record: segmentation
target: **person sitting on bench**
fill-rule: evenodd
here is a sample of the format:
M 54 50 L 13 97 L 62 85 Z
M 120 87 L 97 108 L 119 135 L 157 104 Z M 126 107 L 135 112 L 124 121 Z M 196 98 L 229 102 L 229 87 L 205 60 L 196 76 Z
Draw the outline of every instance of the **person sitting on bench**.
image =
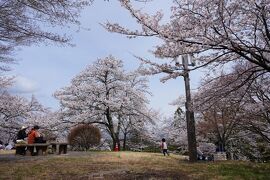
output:
M 35 125 L 32 129 L 28 134 L 28 144 L 39 143 L 46 143 L 46 142 L 43 138 L 43 136 L 39 133 L 38 128 L 39 130 L 39 126 Z
M 46 143 L 46 142 L 41 135 L 38 130 L 39 128 L 39 126 L 35 125 L 32 129 L 28 134 L 28 144 L 41 143 Z M 32 155 L 36 155 L 39 150 L 39 148 L 33 147 L 33 149 L 30 149 Z
M 23 126 L 22 126 L 20 130 L 18 131 L 17 136 L 16 143 L 26 143 L 25 139 L 27 136 L 26 131 L 27 127 Z M 25 147 L 17 147 L 16 150 L 16 154 L 25 155 L 26 151 Z

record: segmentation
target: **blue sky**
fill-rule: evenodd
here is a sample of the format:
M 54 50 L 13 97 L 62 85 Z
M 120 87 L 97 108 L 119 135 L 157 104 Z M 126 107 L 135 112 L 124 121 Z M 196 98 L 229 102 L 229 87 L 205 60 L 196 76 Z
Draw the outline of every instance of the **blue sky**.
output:
M 107 32 L 99 23 L 108 21 L 117 22 L 128 27 L 134 28 L 138 27 L 135 21 L 124 8 L 123 9 L 117 1 L 110 1 L 110 2 L 98 0 L 94 4 L 83 11 L 80 19 L 82 27 L 88 28 L 91 30 L 86 30 L 82 28 L 78 31 L 78 27 L 73 27 L 69 29 L 62 28 L 55 30 L 59 33 L 65 33 L 73 37 L 72 42 L 76 47 L 62 46 L 51 44 L 47 45 L 41 44 L 21 48 L 16 54 L 18 61 L 18 65 L 14 65 L 11 74 L 17 76 L 15 84 L 12 91 L 27 97 L 30 97 L 33 93 L 44 106 L 50 107 L 53 109 L 57 109 L 59 105 L 52 95 L 57 90 L 68 85 L 70 81 L 73 77 L 98 58 L 104 58 L 110 54 L 124 61 L 124 65 L 127 70 L 132 70 L 139 65 L 139 61 L 132 55 L 134 54 L 142 57 L 153 58 L 149 50 L 159 43 L 159 40 L 152 38 L 143 38 L 129 39 L 121 35 Z M 165 83 L 159 81 L 160 76 L 150 77 L 150 91 L 154 94 L 150 99 L 150 106 L 158 110 L 167 115 L 172 114 L 176 108 L 168 104 L 180 95 L 184 95 L 184 82 L 182 77 L 175 80 L 170 80 Z M 137 3 L 138 7 L 142 8 L 146 11 L 153 12 L 161 8 L 166 15 L 169 11 L 169 5 L 168 1 L 160 0 L 156 0 L 151 3 Z M 195 72 L 191 74 L 191 88 L 197 87 L 201 73 Z

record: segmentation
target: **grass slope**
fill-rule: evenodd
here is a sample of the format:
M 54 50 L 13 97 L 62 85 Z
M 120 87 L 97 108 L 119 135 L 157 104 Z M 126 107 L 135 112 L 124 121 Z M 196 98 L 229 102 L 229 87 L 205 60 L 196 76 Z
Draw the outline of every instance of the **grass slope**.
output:
M 69 155 L 61 155 L 59 156 L 53 155 L 33 157 L 26 157 L 10 155 L 10 157 L 2 158 L 1 157 L 7 155 L 0 155 L 0 164 L 1 164 L 0 173 L 0 179 L 238 179 L 268 179 L 270 172 L 270 164 L 268 163 L 262 164 L 236 161 L 214 162 L 210 162 L 188 163 L 182 156 L 174 155 L 164 157 L 162 154 L 152 153 L 126 152 L 69 152 Z

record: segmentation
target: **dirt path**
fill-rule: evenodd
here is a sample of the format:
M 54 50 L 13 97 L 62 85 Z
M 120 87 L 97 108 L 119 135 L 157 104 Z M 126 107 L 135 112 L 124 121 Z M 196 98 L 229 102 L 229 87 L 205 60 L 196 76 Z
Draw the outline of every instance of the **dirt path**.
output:
M 71 151 L 66 154 L 59 155 L 49 154 L 46 156 L 29 156 L 15 155 L 15 151 L 9 151 L 11 152 L 6 151 L 5 153 L 0 153 L 0 162 L 8 162 L 19 161 L 23 161 L 28 160 L 26 161 L 36 160 L 49 159 L 47 158 L 56 157 L 66 156 L 75 157 L 80 157 L 87 156 L 91 155 L 91 152 L 77 152 Z

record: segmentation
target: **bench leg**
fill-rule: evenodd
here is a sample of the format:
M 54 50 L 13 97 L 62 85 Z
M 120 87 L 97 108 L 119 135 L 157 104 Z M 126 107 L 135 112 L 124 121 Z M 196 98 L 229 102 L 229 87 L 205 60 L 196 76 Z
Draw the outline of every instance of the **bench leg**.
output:
M 26 151 L 26 156 L 31 156 L 32 154 L 32 153 L 28 148 Z
M 67 145 L 60 145 L 61 148 L 59 149 L 61 149 L 60 152 L 61 153 L 66 154 L 67 152 Z
M 61 145 L 59 145 L 59 154 L 63 154 L 63 146 Z
M 67 152 L 67 145 L 63 144 L 53 144 L 52 147 L 52 152 L 58 154 L 58 155 L 62 154 L 66 154 Z
M 66 154 L 67 152 L 67 145 L 59 145 L 59 154 Z
M 39 148 L 35 146 L 34 145 L 32 152 L 32 156 L 34 156 L 38 155 L 39 151 L 38 153 L 39 149 Z
M 43 155 L 43 151 L 42 148 L 38 148 L 40 149 L 37 149 L 37 155 Z
M 26 151 L 26 147 L 24 146 L 20 146 L 22 147 L 16 147 L 16 153 L 14 154 L 19 155 L 25 155 Z
M 56 145 L 56 150 L 57 154 L 61 155 L 59 154 L 61 154 L 60 148 L 60 145 Z
M 33 147 L 27 147 L 26 152 L 27 153 L 24 155 L 29 156 L 33 155 Z
M 43 155 L 47 155 L 48 153 L 48 147 L 45 147 L 43 153 Z
M 52 145 L 52 152 L 54 155 L 57 151 L 56 145 Z
M 67 154 L 67 145 L 64 145 L 64 154 Z
M 49 148 L 45 147 L 38 147 L 38 152 L 37 150 L 38 154 L 39 155 L 47 155 L 47 149 Z

